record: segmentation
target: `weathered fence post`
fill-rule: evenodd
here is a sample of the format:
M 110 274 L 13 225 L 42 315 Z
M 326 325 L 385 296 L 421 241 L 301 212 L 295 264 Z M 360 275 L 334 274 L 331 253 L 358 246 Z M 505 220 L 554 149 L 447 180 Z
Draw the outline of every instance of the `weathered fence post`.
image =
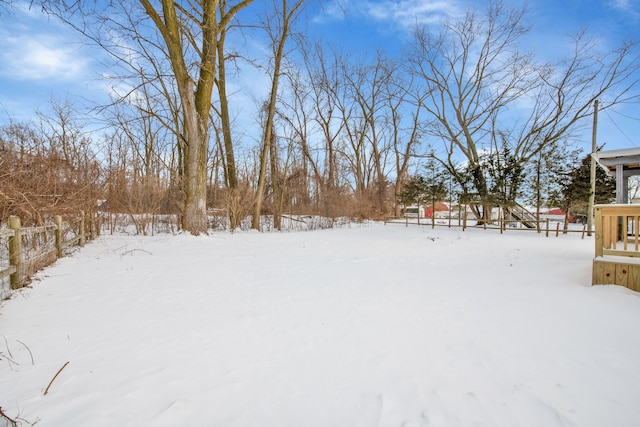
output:
M 79 245 L 84 248 L 85 242 L 85 212 L 81 210 L 80 215 L 80 222 L 79 229 L 80 227 L 79 234 L 80 234 Z
M 89 222 L 89 227 L 90 237 L 89 235 L 90 240 L 92 240 L 96 239 L 99 235 L 99 221 L 97 217 L 97 213 L 93 213 L 88 216 Z
M 62 227 L 62 218 L 60 215 L 56 215 L 54 219 L 55 223 L 57 227 L 55 231 L 55 241 L 57 256 L 59 258 L 61 258 L 63 254 L 63 250 Z
M 549 237 L 549 218 L 546 218 L 546 237 Z
M 22 287 L 24 283 L 22 248 L 21 225 L 20 217 L 15 216 L 9 216 L 8 227 L 14 230 L 14 235 L 9 237 L 8 241 L 9 249 L 9 257 L 10 265 L 15 268 L 15 272 L 10 277 L 10 285 L 12 290 L 18 289 Z

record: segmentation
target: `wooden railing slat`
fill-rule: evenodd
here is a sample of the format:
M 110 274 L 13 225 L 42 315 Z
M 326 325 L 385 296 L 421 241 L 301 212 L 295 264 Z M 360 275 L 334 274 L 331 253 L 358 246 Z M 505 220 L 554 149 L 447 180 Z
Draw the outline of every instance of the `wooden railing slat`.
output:
M 635 237 L 635 251 L 638 252 L 638 224 L 640 224 L 640 216 L 636 216 L 635 218 L 634 216 L 633 231 L 633 237 Z
M 597 205 L 594 210 L 595 216 L 595 223 L 596 257 L 607 255 L 612 255 L 634 257 L 640 257 L 640 205 Z M 634 244 L 630 246 L 629 241 L 629 236 L 633 236 Z M 629 222 L 634 230 L 630 230 Z M 621 245 L 617 244 L 621 241 Z
M 623 249 L 626 251 L 628 248 L 628 217 L 623 215 L 622 220 L 622 229 L 623 245 Z

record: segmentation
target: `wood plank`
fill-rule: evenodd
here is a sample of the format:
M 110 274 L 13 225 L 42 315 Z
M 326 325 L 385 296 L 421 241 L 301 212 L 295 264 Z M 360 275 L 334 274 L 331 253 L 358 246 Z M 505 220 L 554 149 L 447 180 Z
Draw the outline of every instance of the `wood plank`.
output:
M 0 280 L 5 279 L 3 278 L 8 277 L 16 272 L 16 268 L 13 266 L 9 266 L 8 268 L 1 270 L 0 271 Z
M 613 216 L 611 215 L 620 216 L 624 215 L 631 216 L 640 215 L 640 205 L 597 205 L 597 207 L 601 208 L 602 214 L 604 216 Z
M 619 235 L 618 231 L 619 225 L 619 217 L 617 216 L 613 216 L 609 217 L 610 224 L 609 228 L 610 238 L 610 248 L 613 249 L 617 249 L 618 235 Z
M 616 267 L 616 263 L 612 262 L 600 261 L 594 261 L 593 266 L 593 273 L 592 282 L 595 286 L 597 284 L 602 285 L 611 284 L 615 284 Z
M 628 279 L 629 265 L 625 264 L 617 264 L 616 262 L 615 267 L 615 277 L 614 284 L 619 285 L 627 287 L 628 281 Z
M 57 225 L 46 225 L 48 226 L 43 226 L 25 227 L 21 228 L 21 233 L 25 235 L 29 235 L 30 236 L 34 234 L 45 233 L 49 231 L 53 231 L 57 229 Z
M 592 275 L 592 285 L 597 285 L 604 284 L 604 267 L 603 262 L 595 261 L 593 262 Z
M 620 249 L 603 249 L 602 253 L 603 255 L 614 256 L 618 256 L 634 258 L 640 258 L 640 252 L 629 251 L 625 251 Z
M 602 251 L 603 247 L 603 226 L 602 207 L 596 206 L 594 210 L 595 218 L 595 252 L 596 258 L 603 255 Z M 547 236 L 548 234 L 548 220 L 547 222 Z
M 12 237 L 15 235 L 15 231 L 12 229 L 2 229 L 4 230 L 0 230 L 0 238 L 5 238 Z
M 629 265 L 629 271 L 627 281 L 627 287 L 635 291 L 640 292 L 640 265 Z
M 625 216 L 622 219 L 622 230 L 623 248 L 625 251 L 628 250 L 628 218 L 629 217 Z
M 610 243 L 611 239 L 610 234 L 610 224 L 609 217 L 603 215 L 602 218 L 602 248 L 610 249 Z

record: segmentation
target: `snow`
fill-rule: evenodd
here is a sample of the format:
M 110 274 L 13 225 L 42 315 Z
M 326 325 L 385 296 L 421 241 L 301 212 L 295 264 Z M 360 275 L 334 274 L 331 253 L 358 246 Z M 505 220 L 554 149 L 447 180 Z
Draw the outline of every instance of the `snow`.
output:
M 0 308 L 0 407 L 7 415 L 41 427 L 64 426 L 530 426 L 637 426 L 640 419 L 640 333 L 640 295 L 620 286 L 590 286 L 594 241 L 577 233 L 555 238 L 533 232 L 438 228 L 371 223 L 361 227 L 297 233 L 221 233 L 208 236 L 104 236 L 42 272 L 31 288 L 18 292 Z M 68 365 L 50 382 L 66 361 Z

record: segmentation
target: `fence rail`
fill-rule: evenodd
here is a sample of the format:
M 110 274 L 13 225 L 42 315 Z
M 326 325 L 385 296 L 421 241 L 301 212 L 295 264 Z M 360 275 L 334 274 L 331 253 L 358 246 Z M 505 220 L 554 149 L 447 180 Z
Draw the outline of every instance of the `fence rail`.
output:
M 63 256 L 65 249 L 74 246 L 84 246 L 86 240 L 95 238 L 99 233 L 99 229 L 93 215 L 86 217 L 82 211 L 77 221 L 70 223 L 63 223 L 61 216 L 55 216 L 54 224 L 32 227 L 22 227 L 20 218 L 16 216 L 9 217 L 7 229 L 0 230 L 0 238 L 8 240 L 8 267 L 5 259 L 4 268 L 0 264 L 0 281 L 4 281 L 8 276 L 11 290 L 19 289 L 26 285 L 33 274 L 37 271 L 51 264 Z
M 513 224 L 518 225 L 522 224 L 522 220 L 508 220 L 500 218 L 491 222 L 490 224 L 484 223 L 480 226 L 486 230 L 499 230 L 501 234 L 507 230 L 528 231 L 533 231 L 540 234 L 544 232 L 546 237 L 553 233 L 557 238 L 560 234 L 575 233 L 581 233 L 583 240 L 588 230 L 585 224 L 581 228 L 569 229 L 561 228 L 562 223 L 558 222 L 554 222 L 553 228 L 549 219 L 535 220 L 527 220 L 531 224 L 536 224 L 532 227 L 512 227 L 508 224 Z M 407 227 L 410 225 L 431 226 L 432 228 L 444 226 L 450 227 L 461 227 L 463 231 L 470 227 L 468 224 L 468 218 L 464 216 L 460 218 L 443 218 L 435 219 L 431 218 L 415 221 L 415 217 L 390 217 L 385 219 L 385 223 L 402 223 Z

